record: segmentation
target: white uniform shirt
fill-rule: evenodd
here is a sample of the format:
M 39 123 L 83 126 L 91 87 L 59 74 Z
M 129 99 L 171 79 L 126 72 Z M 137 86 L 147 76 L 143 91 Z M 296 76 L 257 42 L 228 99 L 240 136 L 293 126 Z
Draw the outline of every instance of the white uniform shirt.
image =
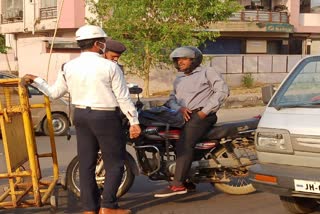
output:
M 51 86 L 48 85 L 46 81 L 39 77 L 34 80 L 34 82 L 39 89 L 44 93 L 54 99 L 61 97 L 68 92 L 70 92 L 72 99 L 72 104 L 91 107 L 119 107 L 129 120 L 130 125 L 139 124 L 138 118 L 138 114 L 134 105 L 130 98 L 130 94 L 120 67 L 115 63 L 102 57 L 98 53 L 90 52 L 82 52 L 80 56 L 70 61 L 64 65 L 63 71 L 59 72 L 55 83 Z

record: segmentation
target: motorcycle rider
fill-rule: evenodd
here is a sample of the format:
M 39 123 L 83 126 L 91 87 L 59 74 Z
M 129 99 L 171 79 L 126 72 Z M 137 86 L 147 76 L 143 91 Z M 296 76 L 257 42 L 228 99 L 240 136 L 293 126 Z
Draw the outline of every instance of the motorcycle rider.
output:
M 176 145 L 176 165 L 174 179 L 170 182 L 169 187 L 155 194 L 154 197 L 165 197 L 187 193 L 186 182 L 193 158 L 194 148 L 195 145 L 208 130 L 217 121 L 217 117 L 216 113 L 229 95 L 229 90 L 227 85 L 220 73 L 216 72 L 212 67 L 205 67 L 200 65 L 203 58 L 202 52 L 198 48 L 191 46 L 184 46 L 175 49 L 170 55 L 170 59 L 172 60 L 175 67 L 179 72 L 183 72 L 183 75 L 177 77 L 173 84 L 173 91 L 170 95 L 167 105 L 170 108 L 181 112 L 184 118 L 185 122 L 179 141 Z
M 138 137 L 141 131 L 138 119 L 138 114 L 134 105 L 131 100 L 128 88 L 121 69 L 115 63 L 105 59 L 100 55 L 105 53 L 107 35 L 100 27 L 92 25 L 86 25 L 79 28 L 76 32 L 76 39 L 81 51 L 80 56 L 68 62 L 64 65 L 63 69 L 58 75 L 56 82 L 51 86 L 43 79 L 30 74 L 25 75 L 25 78 L 29 79 L 35 83 L 37 87 L 47 95 L 54 99 L 61 97 L 69 91 L 72 98 L 72 104 L 75 105 L 74 120 L 74 124 L 76 129 L 77 147 L 79 161 L 81 201 L 83 206 L 84 214 L 107 214 L 128 214 L 132 211 L 119 208 L 116 195 L 118 189 L 122 178 L 124 168 L 125 150 L 126 141 L 121 124 L 121 120 L 118 107 L 119 106 L 130 122 L 130 137 L 134 138 Z M 96 161 L 99 149 L 101 150 L 106 176 L 103 192 L 101 197 L 95 178 Z

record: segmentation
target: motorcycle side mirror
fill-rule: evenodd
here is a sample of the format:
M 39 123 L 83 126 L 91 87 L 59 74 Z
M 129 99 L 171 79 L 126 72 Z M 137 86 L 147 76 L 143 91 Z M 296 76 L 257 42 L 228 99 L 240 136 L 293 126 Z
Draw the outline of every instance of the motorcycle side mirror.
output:
M 142 93 L 143 89 L 142 91 L 142 88 L 135 86 L 134 87 L 130 87 L 129 89 L 129 93 L 132 94 L 138 94 Z
M 275 92 L 275 90 L 274 85 L 270 84 L 270 85 L 265 86 L 261 88 L 262 94 L 262 100 L 264 104 L 268 104 L 268 103 L 272 97 Z

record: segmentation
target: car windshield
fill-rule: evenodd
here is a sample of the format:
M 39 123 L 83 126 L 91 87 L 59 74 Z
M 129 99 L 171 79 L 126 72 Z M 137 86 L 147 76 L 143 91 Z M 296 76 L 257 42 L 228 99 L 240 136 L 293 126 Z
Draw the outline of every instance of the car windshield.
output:
M 282 108 L 295 108 L 299 107 L 310 108 L 320 108 L 320 56 L 312 56 L 314 57 L 309 57 L 301 61 L 298 65 L 292 72 L 289 77 L 282 85 L 273 99 L 270 104 L 271 107 L 274 107 L 278 110 Z

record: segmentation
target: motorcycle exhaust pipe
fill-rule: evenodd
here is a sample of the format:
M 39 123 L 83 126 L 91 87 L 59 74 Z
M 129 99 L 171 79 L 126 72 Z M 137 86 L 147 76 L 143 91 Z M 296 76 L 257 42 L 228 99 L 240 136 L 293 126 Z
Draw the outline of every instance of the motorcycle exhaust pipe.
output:
M 210 159 L 211 160 L 207 160 L 193 161 L 190 168 L 190 173 L 192 174 L 196 171 L 203 168 L 220 168 L 221 166 L 221 165 L 216 163 L 214 160 Z M 170 164 L 169 164 L 167 168 L 170 174 L 173 175 L 174 175 L 176 167 L 176 163 L 174 162 Z

